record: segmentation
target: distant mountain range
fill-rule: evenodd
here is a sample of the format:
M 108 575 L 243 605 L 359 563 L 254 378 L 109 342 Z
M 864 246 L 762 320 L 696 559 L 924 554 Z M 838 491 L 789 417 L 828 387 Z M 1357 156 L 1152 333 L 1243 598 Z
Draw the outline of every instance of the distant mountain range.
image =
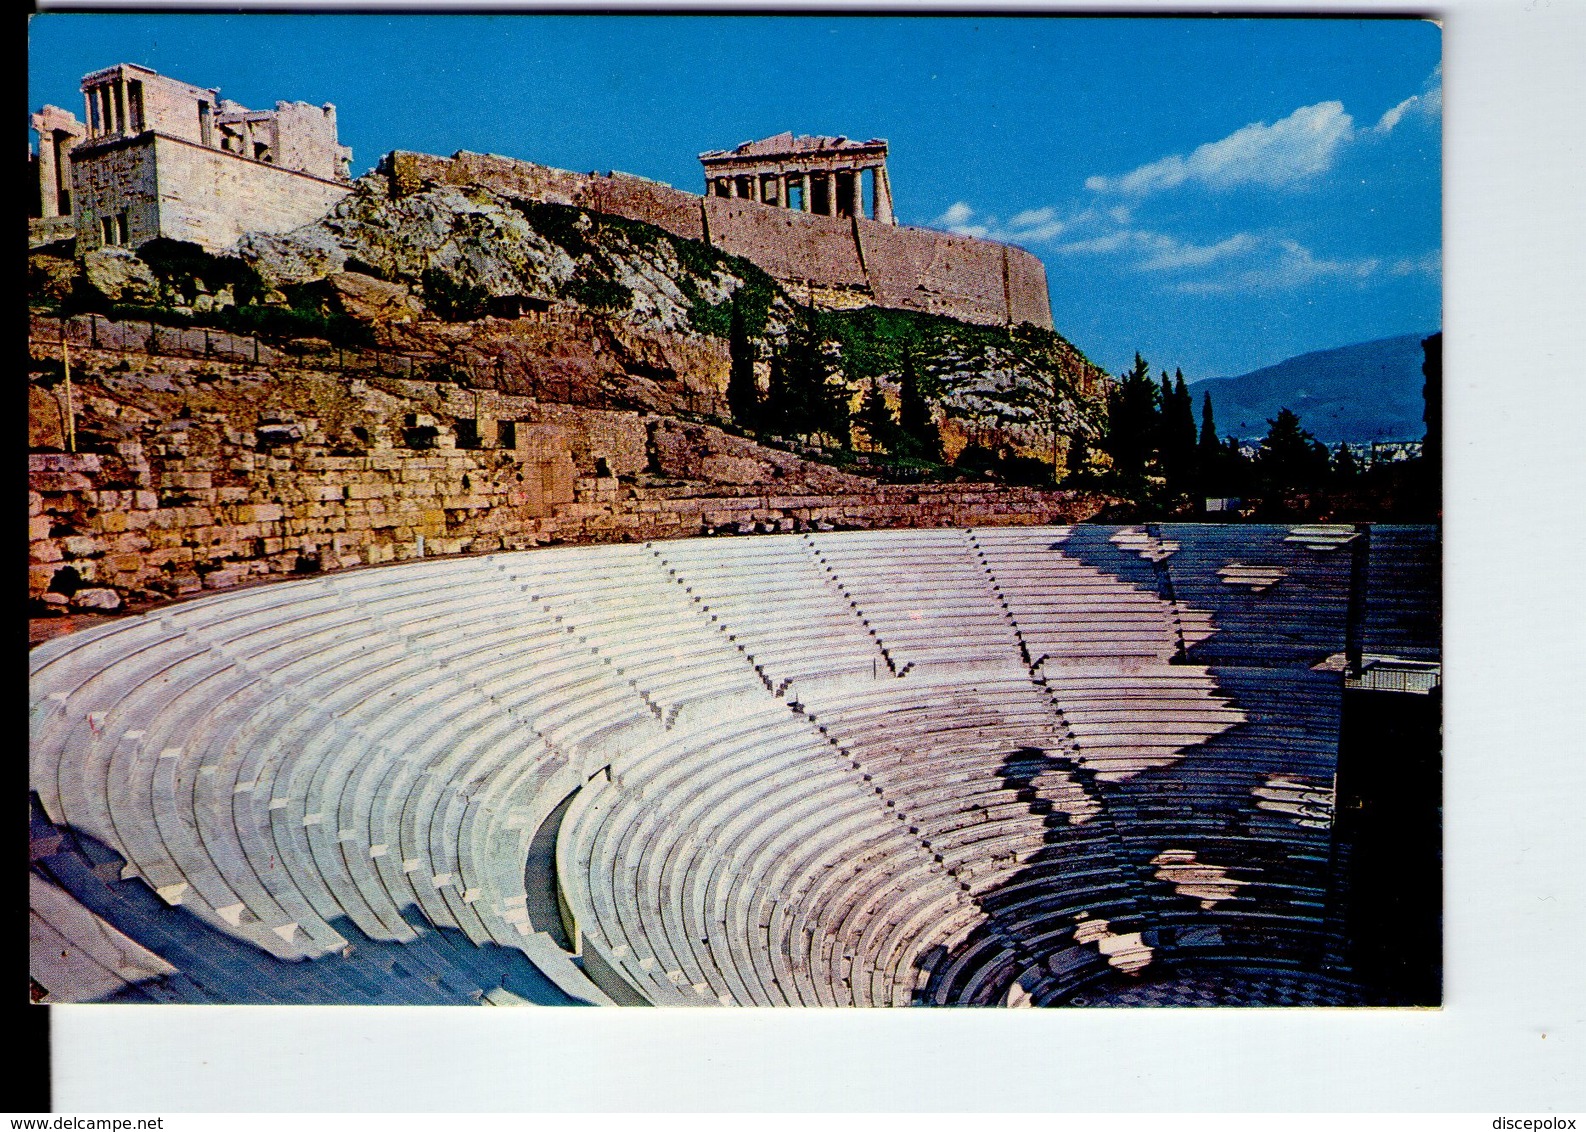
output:
M 1417 440 L 1424 436 L 1422 373 L 1424 334 L 1408 334 L 1308 353 L 1235 377 L 1208 379 L 1190 384 L 1198 423 L 1203 394 L 1210 392 L 1218 435 L 1257 438 L 1266 435 L 1269 420 L 1285 407 L 1299 415 L 1302 426 L 1328 445 L 1392 439 Z

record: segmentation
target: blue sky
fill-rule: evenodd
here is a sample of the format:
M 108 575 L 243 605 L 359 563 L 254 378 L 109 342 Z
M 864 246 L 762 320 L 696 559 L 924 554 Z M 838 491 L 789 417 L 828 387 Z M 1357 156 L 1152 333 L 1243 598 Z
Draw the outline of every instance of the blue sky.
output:
M 80 75 L 115 62 L 137 62 L 259 108 L 282 98 L 334 103 L 358 173 L 389 149 L 494 152 L 577 170 L 622 169 L 700 191 L 698 152 L 784 131 L 887 137 L 898 219 L 1020 243 L 1046 262 L 1055 326 L 1099 364 L 1116 373 L 1139 351 L 1158 369 L 1182 367 L 1189 380 L 1241 373 L 1305 351 L 1441 326 L 1441 39 L 1434 24 L 1411 20 L 678 16 L 191 15 L 45 14 L 31 22 L 29 105 L 53 102 L 81 114 Z

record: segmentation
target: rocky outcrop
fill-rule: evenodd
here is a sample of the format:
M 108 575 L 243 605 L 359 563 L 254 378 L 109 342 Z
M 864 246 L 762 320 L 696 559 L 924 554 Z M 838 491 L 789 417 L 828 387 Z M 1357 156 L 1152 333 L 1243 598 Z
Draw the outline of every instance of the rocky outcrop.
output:
M 337 311 L 362 322 L 379 325 L 412 323 L 423 315 L 423 307 L 406 286 L 387 282 L 361 273 L 344 271 L 331 274 L 326 280 L 331 290 Z
M 679 239 L 657 228 L 568 206 L 516 199 L 476 185 L 436 184 L 422 191 L 392 198 L 383 178 L 371 175 L 323 219 L 284 235 L 248 234 L 238 245 L 239 254 L 276 287 L 322 279 L 350 269 L 427 292 L 447 290 L 462 314 L 481 314 L 504 302 L 580 306 L 645 328 L 699 334 L 702 312 L 724 305 L 757 269 L 699 244 Z M 430 309 L 441 308 L 428 294 Z
M 118 248 L 105 248 L 88 253 L 82 260 L 82 280 L 91 291 L 111 303 L 150 303 L 157 300 L 159 293 L 159 281 L 150 266 L 132 252 Z

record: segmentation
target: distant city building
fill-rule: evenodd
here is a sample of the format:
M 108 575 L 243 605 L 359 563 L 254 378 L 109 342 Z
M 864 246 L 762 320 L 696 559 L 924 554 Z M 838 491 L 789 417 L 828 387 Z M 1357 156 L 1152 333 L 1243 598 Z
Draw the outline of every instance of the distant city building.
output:
M 1370 460 L 1372 464 L 1383 463 L 1394 463 L 1419 458 L 1422 452 L 1422 441 L 1402 440 L 1374 441 L 1371 446 Z

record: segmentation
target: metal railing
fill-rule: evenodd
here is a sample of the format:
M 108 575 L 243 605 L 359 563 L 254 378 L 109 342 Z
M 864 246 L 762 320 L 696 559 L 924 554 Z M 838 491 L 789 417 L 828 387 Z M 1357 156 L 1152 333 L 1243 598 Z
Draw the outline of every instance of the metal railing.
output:
M 1440 685 L 1441 666 L 1433 663 L 1405 661 L 1401 662 L 1368 662 L 1360 673 L 1346 675 L 1345 686 L 1352 689 L 1419 694 L 1428 694 Z

